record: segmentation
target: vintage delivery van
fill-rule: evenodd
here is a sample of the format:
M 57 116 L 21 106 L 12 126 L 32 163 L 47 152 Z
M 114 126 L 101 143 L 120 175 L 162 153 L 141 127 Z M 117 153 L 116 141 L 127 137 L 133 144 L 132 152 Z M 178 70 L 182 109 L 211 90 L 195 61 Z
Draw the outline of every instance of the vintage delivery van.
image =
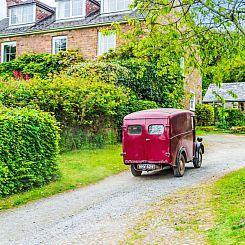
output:
M 131 165 L 131 171 L 134 176 L 140 176 L 143 171 L 161 170 L 165 166 L 169 166 L 173 167 L 174 176 L 179 177 L 183 176 L 185 171 L 185 164 L 192 161 L 195 168 L 200 168 L 202 163 L 202 155 L 204 152 L 204 148 L 201 137 L 196 140 L 194 113 L 185 110 L 166 108 L 154 109 L 141 111 L 130 114 L 125 117 L 123 121 L 122 134 L 123 156 L 124 164 Z

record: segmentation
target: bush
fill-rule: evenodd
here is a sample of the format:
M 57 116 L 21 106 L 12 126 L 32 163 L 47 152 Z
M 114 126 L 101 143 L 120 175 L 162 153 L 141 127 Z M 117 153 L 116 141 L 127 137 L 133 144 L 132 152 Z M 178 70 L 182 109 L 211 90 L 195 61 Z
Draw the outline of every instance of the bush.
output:
M 25 108 L 21 109 L 5 109 L 7 108 L 1 110 L 0 115 L 0 190 L 0 196 L 3 196 L 23 191 L 46 184 L 57 177 L 58 171 L 56 163 L 56 158 L 58 153 L 59 133 L 59 128 L 55 119 L 47 113 L 36 111 L 38 110 L 29 110 Z
M 195 111 L 197 123 L 198 126 L 209 126 L 214 124 L 214 109 L 211 105 L 205 104 L 197 104 L 196 107 L 196 111 Z
M 0 77 L 7 79 L 14 77 L 19 78 L 27 79 L 32 77 L 37 76 L 44 79 L 48 77 L 51 74 L 57 74 L 64 70 L 68 67 L 75 63 L 80 62 L 84 60 L 82 54 L 77 50 L 70 50 L 68 51 L 62 51 L 57 54 L 45 54 L 25 53 L 14 60 L 0 64 Z
M 225 109 L 226 114 L 227 112 L 226 122 L 227 120 L 227 125 L 228 127 L 237 126 L 244 126 L 245 124 L 245 113 L 241 111 L 238 109 Z

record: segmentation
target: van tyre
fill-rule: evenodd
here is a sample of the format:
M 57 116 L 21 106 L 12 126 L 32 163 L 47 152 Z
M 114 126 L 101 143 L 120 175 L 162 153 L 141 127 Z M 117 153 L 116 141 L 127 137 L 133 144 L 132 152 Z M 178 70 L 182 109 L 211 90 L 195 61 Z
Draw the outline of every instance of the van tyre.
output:
M 199 149 L 198 154 L 198 158 L 195 158 L 193 161 L 194 168 L 200 168 L 202 164 L 202 151 L 203 150 Z
M 135 169 L 138 167 L 135 165 L 131 165 L 131 172 L 133 176 L 137 177 L 141 176 L 142 172 L 142 171 Z
M 181 177 L 183 176 L 185 171 L 185 167 L 186 161 L 184 155 L 181 153 L 180 153 L 177 158 L 176 161 L 176 166 L 173 166 L 173 172 L 175 177 Z

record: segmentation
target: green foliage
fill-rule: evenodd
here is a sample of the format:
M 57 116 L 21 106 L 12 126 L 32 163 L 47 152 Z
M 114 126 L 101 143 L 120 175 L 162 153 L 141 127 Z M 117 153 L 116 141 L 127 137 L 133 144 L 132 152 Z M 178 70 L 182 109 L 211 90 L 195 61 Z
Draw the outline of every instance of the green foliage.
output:
M 5 106 L 18 107 L 25 107 L 27 106 L 41 109 L 41 110 L 54 113 L 57 120 L 64 126 L 89 126 L 96 131 L 97 129 L 106 125 L 110 125 L 117 113 L 128 100 L 127 90 L 116 86 L 114 83 L 106 83 L 102 81 L 91 81 L 80 78 L 64 75 L 62 76 L 57 76 L 52 79 L 43 80 L 35 79 L 27 81 L 11 81 L 8 83 L 1 83 L 0 86 L 1 93 L 0 100 Z
M 122 111 L 124 111 L 130 97 L 127 89 L 115 85 L 114 82 L 105 82 L 101 79 L 81 78 L 74 76 L 63 75 L 54 77 L 46 80 L 32 79 L 28 81 L 23 80 L 21 81 L 10 80 L 8 83 L 4 82 L 0 83 L 0 102 L 7 107 L 27 107 L 40 109 L 44 111 L 53 113 L 62 126 L 62 150 L 67 150 L 81 148 L 87 148 L 88 145 L 93 146 L 99 146 L 111 142 L 111 134 L 105 129 L 110 128 L 115 134 L 114 138 L 117 138 L 117 132 L 120 127 L 118 118 L 122 118 Z
M 134 93 L 139 100 L 145 100 L 152 101 L 156 102 L 159 106 L 164 107 L 168 107 L 181 108 L 183 99 L 184 92 L 183 83 L 183 78 L 179 70 L 173 71 L 173 70 L 171 65 L 165 66 L 166 69 L 164 73 L 160 73 L 156 63 L 143 60 L 144 59 L 129 59 L 127 60 L 118 61 L 120 65 L 125 67 L 129 70 L 130 76 L 130 80 L 119 80 L 123 85 L 130 88 Z M 161 67 L 162 72 L 163 67 Z
M 102 127 L 97 130 L 95 131 L 97 132 L 92 131 L 89 127 L 87 128 L 78 127 L 72 126 L 74 127 L 69 127 L 63 128 L 61 135 L 61 141 L 60 143 L 62 151 L 69 151 L 77 149 L 92 149 L 101 148 L 105 145 L 115 145 L 118 141 L 118 131 L 117 129 L 112 127 L 110 128 L 106 128 Z M 118 129 L 122 125 L 120 121 Z
M 197 104 L 196 107 L 196 111 L 195 111 L 197 123 L 198 126 L 209 126 L 214 124 L 214 109 L 211 105 L 205 104 Z
M 59 128 L 55 119 L 47 113 L 37 111 L 24 108 L 22 109 L 4 109 L 0 111 L 0 192 L 0 196 L 4 196 L 23 191 L 28 190 L 34 187 L 42 186 L 57 177 L 58 172 L 56 163 L 56 159 L 59 149 L 58 145 L 59 141 Z
M 124 67 L 114 63 L 107 62 L 93 61 L 89 61 L 91 62 L 87 62 L 79 63 L 70 67 L 67 71 L 67 74 L 76 78 L 82 78 L 95 82 L 101 81 L 109 83 L 113 82 L 114 83 L 118 85 L 121 84 L 125 84 L 130 79 L 129 76 L 130 75 L 128 70 Z
M 80 62 L 84 60 L 82 54 L 77 50 L 70 50 L 68 51 L 62 51 L 57 54 L 45 54 L 25 53 L 20 56 L 16 59 L 9 62 L 1 63 L 0 66 L 0 76 L 6 79 L 13 77 L 13 72 L 16 71 L 21 72 L 24 74 L 28 74 L 29 77 L 37 76 L 41 78 L 46 78 L 52 74 L 57 74 L 64 70 L 71 65 L 77 62 Z
M 225 110 L 227 114 L 226 122 L 227 120 L 227 126 L 228 128 L 234 126 L 245 126 L 245 113 L 241 111 L 238 109 L 227 109 Z

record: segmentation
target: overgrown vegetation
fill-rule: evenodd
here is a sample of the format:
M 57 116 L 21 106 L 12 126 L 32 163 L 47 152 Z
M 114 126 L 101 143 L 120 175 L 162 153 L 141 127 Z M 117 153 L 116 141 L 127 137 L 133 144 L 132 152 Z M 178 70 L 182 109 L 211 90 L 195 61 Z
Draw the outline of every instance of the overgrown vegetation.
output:
M 23 191 L 46 184 L 58 177 L 58 171 L 56 163 L 59 147 L 59 128 L 55 119 L 47 113 L 34 110 L 24 109 L 14 109 L 16 110 L 2 108 L 0 112 L 0 193 L 0 197 Z
M 243 244 L 245 239 L 245 214 L 244 210 L 245 202 L 245 169 L 232 173 L 224 177 L 217 182 L 213 190 L 213 197 L 212 204 L 217 218 L 215 227 L 209 231 L 209 239 L 212 244 Z

